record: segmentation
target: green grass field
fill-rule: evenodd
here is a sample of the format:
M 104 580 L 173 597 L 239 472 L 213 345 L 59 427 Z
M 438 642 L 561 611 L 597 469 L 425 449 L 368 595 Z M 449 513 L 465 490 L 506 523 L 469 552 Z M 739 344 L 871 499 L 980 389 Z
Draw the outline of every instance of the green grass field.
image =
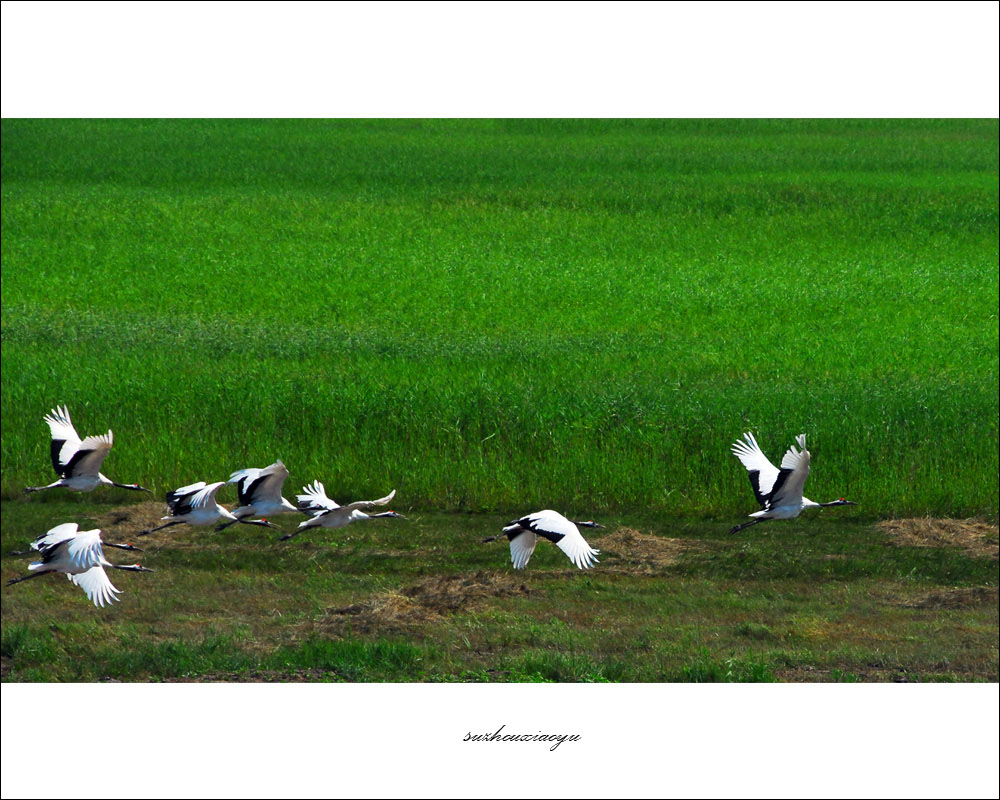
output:
M 50 524 L 96 519 L 137 498 L 121 491 L 23 496 L 22 487 L 51 482 L 45 412 L 65 402 L 81 434 L 116 432 L 105 474 L 164 491 L 281 458 L 292 470 L 285 496 L 317 477 L 339 501 L 397 491 L 396 507 L 413 521 L 317 535 L 284 548 L 250 531 L 163 533 L 146 561 L 157 574 L 111 576 L 127 593 L 116 608 L 97 612 L 64 579 L 48 578 L 3 590 L 4 680 L 141 679 L 219 674 L 367 680 L 865 680 L 902 675 L 920 679 L 997 680 L 996 558 L 988 531 L 984 550 L 894 542 L 876 522 L 899 517 L 998 518 L 998 124 L 996 120 L 397 120 L 4 120 L 2 124 L 2 421 L 0 486 L 4 552 L 21 548 Z M 819 502 L 845 496 L 861 505 L 727 535 L 755 507 L 730 443 L 748 429 L 776 462 L 797 433 L 806 432 L 814 463 L 806 493 Z M 503 544 L 477 544 L 513 516 L 546 506 L 601 520 L 613 538 L 639 532 L 587 575 L 540 547 L 524 575 L 506 570 Z M 24 571 L 24 559 L 3 557 L 4 579 Z

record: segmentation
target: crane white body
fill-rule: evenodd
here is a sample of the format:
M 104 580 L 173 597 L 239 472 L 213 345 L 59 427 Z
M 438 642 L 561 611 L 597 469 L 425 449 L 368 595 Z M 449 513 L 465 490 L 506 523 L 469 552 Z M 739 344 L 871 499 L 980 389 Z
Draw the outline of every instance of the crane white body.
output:
M 729 532 L 734 533 L 754 524 L 768 520 L 797 518 L 804 509 L 843 505 L 857 505 L 844 499 L 818 504 L 803 495 L 804 485 L 810 471 L 811 454 L 806 448 L 806 437 L 803 433 L 796 437 L 796 445 L 792 445 L 784 454 L 780 468 L 775 467 L 763 453 L 752 433 L 746 432 L 743 439 L 733 443 L 732 451 L 747 470 L 752 489 L 761 509 L 748 515 L 755 520 L 735 527 Z
M 89 492 L 102 485 L 141 491 L 151 491 L 136 484 L 125 484 L 114 482 L 99 471 L 113 444 L 113 433 L 110 429 L 106 434 L 89 436 L 81 440 L 72 423 L 67 408 L 63 406 L 53 409 L 44 419 L 49 426 L 52 439 L 50 446 L 50 455 L 54 471 L 59 476 L 58 480 L 45 486 L 27 487 L 25 491 L 32 492 L 59 487 L 63 487 L 71 491 Z
M 81 587 L 95 606 L 102 607 L 118 600 L 116 595 L 121 593 L 111 582 L 106 573 L 105 568 L 147 572 L 153 571 L 139 565 L 116 565 L 106 560 L 103 553 L 100 529 L 80 532 L 76 523 L 67 523 L 55 527 L 32 543 L 32 548 L 38 550 L 43 560 L 29 564 L 30 575 L 8 581 L 9 585 L 54 572 L 64 573 L 75 584 Z
M 231 512 L 235 519 L 224 523 L 215 529 L 220 530 L 253 516 L 265 517 L 282 513 L 301 513 L 299 509 L 282 496 L 282 488 L 289 474 L 287 469 L 279 459 L 273 464 L 265 468 L 249 468 L 232 473 L 228 482 L 237 486 L 239 506 Z
M 509 541 L 512 564 L 515 569 L 525 568 L 535 548 L 538 537 L 547 539 L 561 549 L 578 569 L 590 568 L 599 560 L 595 557 L 601 552 L 591 547 L 585 540 L 579 530 L 578 525 L 595 528 L 602 526 L 592 521 L 574 522 L 554 510 L 547 509 L 524 516 L 513 521 L 502 529 Z M 500 537 L 490 537 L 483 541 L 492 541 Z
M 395 497 L 395 489 L 386 496 L 372 501 L 357 501 L 341 506 L 326 495 L 324 485 L 317 480 L 310 485 L 304 486 L 301 494 L 297 495 L 299 510 L 311 515 L 311 518 L 299 524 L 297 530 L 279 538 L 283 540 L 287 540 L 311 528 L 321 527 L 334 529 L 343 527 L 353 522 L 381 518 L 405 518 L 394 511 L 371 514 L 365 513 L 377 507 L 387 505 Z

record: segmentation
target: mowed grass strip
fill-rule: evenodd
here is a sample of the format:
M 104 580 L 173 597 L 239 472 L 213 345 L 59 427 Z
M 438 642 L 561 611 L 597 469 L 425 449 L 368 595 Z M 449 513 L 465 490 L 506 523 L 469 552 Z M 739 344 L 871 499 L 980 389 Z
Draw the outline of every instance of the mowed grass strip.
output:
M 968 539 L 901 544 L 890 532 L 868 522 L 836 520 L 829 515 L 760 527 L 753 537 L 728 535 L 728 522 L 653 516 L 603 519 L 609 528 L 591 542 L 602 550 L 600 565 L 586 572 L 574 569 L 559 550 L 541 541 L 526 571 L 511 570 L 506 542 L 480 543 L 503 523 L 489 515 L 415 514 L 410 521 L 385 520 L 277 543 L 277 532 L 236 527 L 218 535 L 206 529 L 177 528 L 143 538 L 140 561 L 156 571 L 148 574 L 111 573 L 122 602 L 100 610 L 61 575 L 3 589 L 3 679 L 10 681 L 80 680 L 539 681 L 994 681 L 998 679 L 996 555 L 968 550 Z M 3 579 L 25 574 L 28 557 L 7 556 L 56 519 L 103 525 L 108 542 L 128 537 L 131 515 L 95 505 L 84 510 L 78 503 L 4 503 L 2 507 Z M 130 564 L 132 555 L 109 550 L 109 559 Z M 985 525 L 980 538 L 996 540 L 996 525 Z M 284 529 L 293 527 L 296 518 L 275 519 Z
M 648 510 L 683 515 L 735 515 L 753 509 L 744 475 L 727 448 L 744 430 L 754 430 L 773 461 L 804 430 L 815 459 L 808 492 L 816 500 L 848 496 L 868 515 L 996 516 L 998 460 L 997 122 L 993 120 L 368 121 L 8 120 L 3 122 L 2 295 L 2 497 L 48 480 L 46 411 L 66 402 L 82 435 L 114 429 L 117 442 L 104 471 L 116 479 L 169 488 L 282 458 L 292 471 L 290 490 L 319 477 L 338 500 L 380 495 L 392 487 L 412 508 L 484 511 L 576 506 L 586 512 Z

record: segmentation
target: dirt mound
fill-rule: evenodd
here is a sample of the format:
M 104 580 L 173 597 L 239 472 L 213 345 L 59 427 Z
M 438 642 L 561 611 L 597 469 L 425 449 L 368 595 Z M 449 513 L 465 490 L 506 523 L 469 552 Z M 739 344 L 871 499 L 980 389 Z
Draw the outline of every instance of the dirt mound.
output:
M 399 590 L 379 593 L 365 601 L 342 608 L 329 609 L 325 622 L 333 627 L 350 627 L 356 632 L 392 629 L 403 629 L 437 620 L 447 615 L 460 612 L 491 598 L 527 595 L 531 590 L 519 579 L 509 574 L 489 571 L 480 571 L 472 575 L 431 576 L 417 583 Z
M 124 541 L 136 536 L 140 531 L 152 528 L 159 524 L 162 517 L 168 514 L 166 502 L 150 500 L 142 503 L 122 507 L 108 512 L 97 517 L 96 521 L 103 532 L 102 537 L 105 541 Z
M 918 598 L 912 599 L 899 603 L 901 607 L 927 609 L 969 608 L 985 605 L 991 605 L 995 606 L 998 602 L 998 589 L 994 587 L 972 587 L 934 592 Z
M 614 532 L 591 542 L 592 546 L 601 550 L 600 567 L 635 573 L 652 574 L 676 563 L 683 553 L 706 550 L 707 544 L 697 540 L 662 537 L 644 533 L 630 528 L 620 528 Z
M 961 548 L 969 556 L 998 559 L 998 526 L 974 519 L 963 520 L 925 517 L 890 520 L 879 523 L 879 527 L 889 536 L 893 544 L 900 546 L 931 547 L 955 546 Z

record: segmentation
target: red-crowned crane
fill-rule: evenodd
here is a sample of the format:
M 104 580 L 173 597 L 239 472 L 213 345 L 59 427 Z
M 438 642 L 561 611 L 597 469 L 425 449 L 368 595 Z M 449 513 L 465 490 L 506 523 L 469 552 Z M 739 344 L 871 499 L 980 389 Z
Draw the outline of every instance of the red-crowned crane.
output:
M 299 509 L 281 495 L 283 485 L 289 474 L 287 469 L 280 460 L 263 469 L 249 468 L 232 473 L 228 483 L 235 483 L 237 487 L 239 506 L 231 512 L 236 519 L 228 521 L 216 527 L 215 531 L 220 531 L 251 516 L 267 517 L 275 514 L 291 512 L 301 513 Z
M 32 543 L 32 547 L 40 552 L 43 560 L 29 564 L 32 574 L 9 580 L 6 585 L 18 583 L 52 572 L 66 573 L 68 579 L 82 588 L 95 606 L 103 606 L 119 599 L 115 596 L 121 593 L 111 582 L 104 570 L 105 567 L 136 572 L 150 572 L 154 571 L 138 564 L 128 565 L 113 564 L 104 558 L 100 529 L 80 532 L 76 523 L 67 523 L 55 527 Z
M 591 547 L 584 539 L 577 526 L 592 528 L 604 527 L 592 520 L 573 522 L 558 512 L 548 509 L 518 518 L 503 528 L 503 533 L 509 538 L 512 563 L 515 569 L 523 569 L 527 564 L 534 550 L 539 535 L 557 545 L 579 569 L 589 568 L 598 561 L 596 557 L 600 551 Z M 497 540 L 499 536 L 484 538 L 483 543 Z
M 205 526 L 224 520 L 239 521 L 248 524 L 276 527 L 265 520 L 237 520 L 235 516 L 216 501 L 216 491 L 226 483 L 221 481 L 210 484 L 199 482 L 167 493 L 166 500 L 171 514 L 160 518 L 168 521 L 162 525 L 139 532 L 137 536 L 143 536 L 174 525 L 187 524 L 194 526 Z
M 90 492 L 100 485 L 112 486 L 125 489 L 148 492 L 152 491 L 137 484 L 123 484 L 112 481 L 98 471 L 113 445 L 113 434 L 110 429 L 106 434 L 90 436 L 81 440 L 72 423 L 67 408 L 63 406 L 52 410 L 44 419 L 49 425 L 52 439 L 50 449 L 52 465 L 60 479 L 46 486 L 26 487 L 25 492 L 34 492 L 57 487 L 64 487 L 71 491 Z
M 296 495 L 300 511 L 313 515 L 311 518 L 299 524 L 297 530 L 281 537 L 280 541 L 288 540 L 309 529 L 317 527 L 332 528 L 339 528 L 356 521 L 380 518 L 406 518 L 392 510 L 375 514 L 368 514 L 364 511 L 388 504 L 395 497 L 395 489 L 383 498 L 369 501 L 357 501 L 341 506 L 326 495 L 324 485 L 316 479 L 313 484 L 303 487 L 302 494 Z
M 798 517 L 804 508 L 850 505 L 858 505 L 843 498 L 825 503 L 817 503 L 803 496 L 804 483 L 810 472 L 810 454 L 805 445 L 806 436 L 802 433 L 795 438 L 798 448 L 793 444 L 783 456 L 780 469 L 776 468 L 763 453 L 753 435 L 748 431 L 742 440 L 737 440 L 732 447 L 732 452 L 737 456 L 749 473 L 749 479 L 755 496 L 762 509 L 749 515 L 754 520 L 732 527 L 731 534 L 769 519 L 790 519 Z
M 63 539 L 68 532 L 74 532 L 78 529 L 76 523 L 65 523 L 54 528 L 36 538 L 30 545 L 31 551 L 9 551 L 7 555 L 16 556 L 30 555 L 34 552 L 40 552 L 47 547 L 57 543 Z M 135 547 L 129 543 L 114 543 L 101 541 L 102 546 L 136 552 L 143 552 L 142 548 Z

